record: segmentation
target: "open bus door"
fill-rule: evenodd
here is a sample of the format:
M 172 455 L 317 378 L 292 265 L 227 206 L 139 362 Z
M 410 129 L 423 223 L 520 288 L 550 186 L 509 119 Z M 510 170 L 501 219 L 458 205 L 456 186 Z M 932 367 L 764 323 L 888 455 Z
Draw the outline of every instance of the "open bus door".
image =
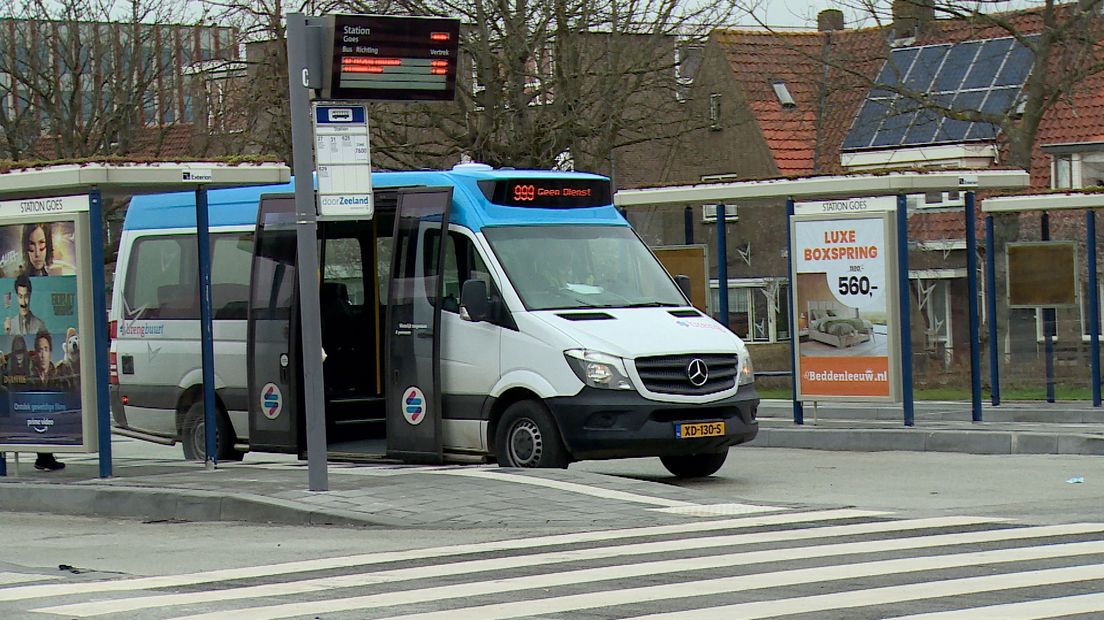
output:
M 248 314 L 247 351 L 250 450 L 256 451 L 300 453 L 305 447 L 300 414 L 298 387 L 301 371 L 297 308 L 296 233 L 296 214 L 294 197 L 290 195 L 262 196 L 260 201 L 254 246 Z
M 386 330 L 386 354 L 388 371 L 386 417 L 388 455 L 415 462 L 439 462 L 443 460 L 441 431 L 442 421 L 440 384 L 441 312 L 444 284 L 441 275 L 452 194 L 452 188 L 418 188 L 398 190 Z
M 318 222 L 318 241 L 320 275 L 319 304 L 323 349 L 326 353 L 323 372 L 328 454 L 344 458 L 376 458 L 384 455 L 383 355 L 378 345 L 382 341 L 377 266 L 381 240 L 377 235 L 377 219 L 389 222 L 393 198 L 381 194 L 379 215 L 376 219 Z M 301 398 L 303 377 L 297 266 L 296 213 L 293 195 L 267 195 L 260 199 L 251 276 L 247 355 L 250 394 L 249 425 L 251 450 L 305 454 L 305 423 Z

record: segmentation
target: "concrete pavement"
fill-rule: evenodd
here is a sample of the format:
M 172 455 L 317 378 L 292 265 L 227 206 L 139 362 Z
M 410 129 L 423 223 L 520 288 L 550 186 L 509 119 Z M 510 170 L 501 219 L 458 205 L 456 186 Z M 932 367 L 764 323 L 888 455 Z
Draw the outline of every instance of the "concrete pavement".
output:
M 163 447 L 114 436 L 113 478 L 99 480 L 97 455 L 59 455 L 68 467 L 59 473 L 34 471 L 30 454 L 17 466 L 9 453 L 8 476 L 0 479 L 0 510 L 159 520 L 271 522 L 289 524 L 408 527 L 531 527 L 596 528 L 673 523 L 794 508 L 781 505 L 764 506 L 716 496 L 704 490 L 569 469 L 532 471 L 469 465 L 431 467 L 378 463 L 366 465 L 330 463 L 329 491 L 309 492 L 306 464 L 287 455 L 248 454 L 242 463 L 222 463 L 215 471 L 181 459 L 179 447 Z M 760 433 L 753 446 L 862 451 L 904 450 L 997 454 L 1059 454 L 1104 455 L 1104 412 L 1083 403 L 1015 403 L 984 409 L 984 423 L 971 423 L 969 402 L 924 402 L 916 404 L 916 425 L 904 428 L 899 407 L 847 404 L 806 406 L 804 426 L 793 424 L 790 401 L 764 401 L 759 411 Z
M 155 520 L 269 522 L 273 523 L 315 525 L 459 528 L 492 527 L 515 528 L 533 527 L 598 528 L 675 523 L 779 510 L 785 507 L 741 504 L 677 486 L 571 470 L 522 470 L 476 465 L 416 466 L 388 464 L 329 463 L 329 491 L 308 492 L 307 464 L 280 455 L 248 454 L 243 462 L 222 463 L 213 471 L 199 463 L 180 460 L 115 457 L 112 478 L 99 480 L 96 455 L 58 455 L 68 466 L 60 472 L 34 471 L 31 456 L 16 468 L 9 453 L 8 477 L 0 479 L 0 510 Z M 130 438 L 115 438 L 116 454 L 125 451 Z
M 804 425 L 794 425 L 791 400 L 764 400 L 759 409 L 760 432 L 753 444 L 759 446 L 830 450 L 875 451 L 894 450 L 956 452 L 980 454 L 1067 454 L 1104 455 L 1104 408 L 1095 408 L 1083 401 L 1048 403 L 1040 401 L 1006 403 L 996 407 L 987 404 L 983 406 L 981 422 L 972 422 L 971 403 L 959 401 L 917 401 L 914 408 L 914 427 L 904 427 L 902 406 L 849 403 L 804 404 Z

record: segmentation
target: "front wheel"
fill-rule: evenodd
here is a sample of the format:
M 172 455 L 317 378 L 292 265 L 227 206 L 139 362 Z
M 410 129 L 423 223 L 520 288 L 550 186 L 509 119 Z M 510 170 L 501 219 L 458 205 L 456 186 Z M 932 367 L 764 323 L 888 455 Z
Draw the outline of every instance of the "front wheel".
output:
M 550 414 L 542 404 L 535 401 L 520 401 L 509 406 L 504 413 L 498 425 L 495 435 L 495 449 L 498 462 L 502 467 L 515 467 L 566 468 L 570 460 L 557 428 Z
M 204 407 L 202 402 L 195 402 L 185 415 L 182 432 L 182 444 L 185 458 L 189 460 L 206 461 L 206 437 Z M 234 448 L 235 433 L 229 420 L 225 413 L 221 411 L 216 411 L 216 461 L 241 461 L 245 453 Z
M 697 478 L 710 476 L 720 469 L 727 457 L 728 451 L 723 452 L 677 456 L 668 456 L 660 457 L 661 461 L 671 474 L 681 478 Z

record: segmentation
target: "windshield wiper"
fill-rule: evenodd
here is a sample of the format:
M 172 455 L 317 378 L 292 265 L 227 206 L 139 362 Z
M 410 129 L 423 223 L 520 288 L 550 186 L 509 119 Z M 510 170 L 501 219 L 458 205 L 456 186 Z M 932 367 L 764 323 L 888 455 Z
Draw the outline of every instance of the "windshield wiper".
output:
M 602 307 L 634 308 L 655 307 L 674 307 L 678 304 L 656 301 L 649 301 L 647 302 L 639 302 L 627 304 L 620 304 L 605 306 Z

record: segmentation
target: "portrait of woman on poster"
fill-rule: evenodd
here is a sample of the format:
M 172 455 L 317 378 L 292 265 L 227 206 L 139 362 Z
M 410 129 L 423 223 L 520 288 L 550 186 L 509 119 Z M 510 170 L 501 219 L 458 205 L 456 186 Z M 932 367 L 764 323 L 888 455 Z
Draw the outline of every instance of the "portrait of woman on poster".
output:
M 22 241 L 23 257 L 23 273 L 31 277 L 55 275 L 58 273 L 54 265 L 54 255 L 52 225 L 47 223 L 24 224 L 21 237 Z

